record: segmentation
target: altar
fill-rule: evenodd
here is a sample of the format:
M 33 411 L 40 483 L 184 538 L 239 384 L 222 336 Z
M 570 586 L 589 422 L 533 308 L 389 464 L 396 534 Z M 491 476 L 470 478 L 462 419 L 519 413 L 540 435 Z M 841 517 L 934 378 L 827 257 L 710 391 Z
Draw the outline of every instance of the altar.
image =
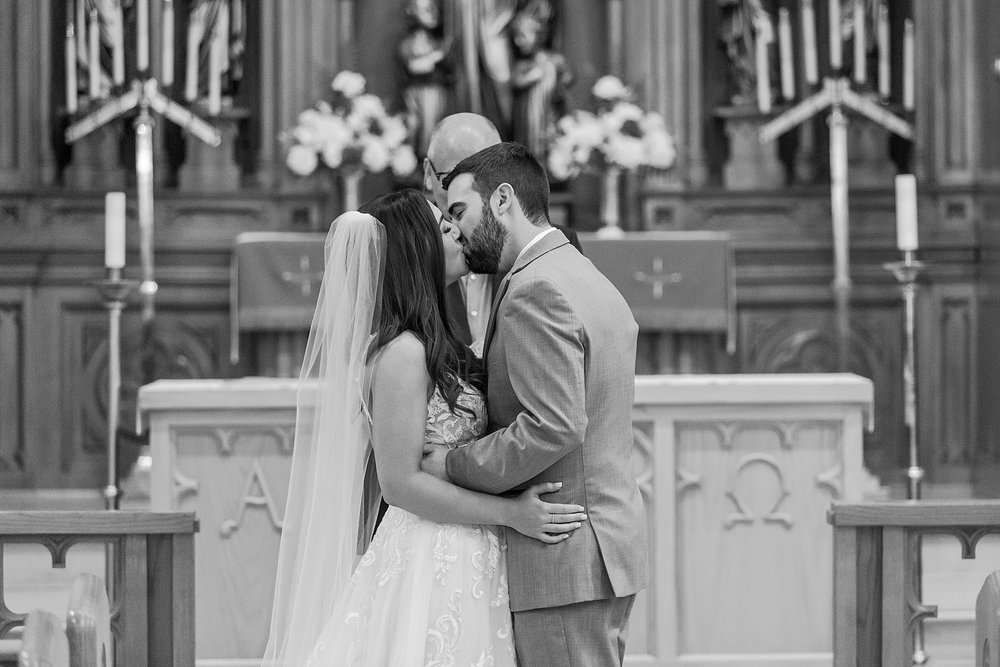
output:
M 638 376 L 633 419 L 635 470 L 648 514 L 651 584 L 638 598 L 631 621 L 627 665 L 738 664 L 830 665 L 832 643 L 832 532 L 825 515 L 832 501 L 862 499 L 862 434 L 871 427 L 873 387 L 869 380 L 850 374 L 780 375 Z M 236 380 L 161 380 L 140 388 L 140 419 L 150 429 L 152 510 L 195 511 L 202 528 L 196 540 L 196 649 L 199 665 L 258 665 L 266 640 L 278 546 L 292 452 L 297 380 L 251 378 Z
M 678 231 L 674 232 L 632 232 L 620 238 L 603 238 L 593 234 L 578 234 L 583 252 L 625 297 L 640 328 L 637 361 L 638 373 L 719 372 L 718 358 L 735 353 L 736 311 L 732 249 L 727 233 Z M 240 233 L 234 245 L 231 275 L 231 361 L 253 376 L 296 377 L 324 267 L 324 233 Z

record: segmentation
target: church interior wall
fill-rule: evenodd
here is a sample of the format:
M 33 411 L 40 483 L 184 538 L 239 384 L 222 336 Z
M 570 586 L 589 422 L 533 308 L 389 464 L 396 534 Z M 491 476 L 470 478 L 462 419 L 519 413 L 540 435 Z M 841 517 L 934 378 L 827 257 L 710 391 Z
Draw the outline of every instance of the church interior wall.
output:
M 912 2 L 917 32 L 916 143 L 910 148 L 852 117 L 849 127 L 853 298 L 850 369 L 876 380 L 876 430 L 866 445 L 866 462 L 884 484 L 900 486 L 906 457 L 901 395 L 901 303 L 897 286 L 881 264 L 895 259 L 892 174 L 910 166 L 920 180 L 920 258 L 931 264 L 918 303 L 921 436 L 929 478 L 965 495 L 995 494 L 979 463 L 995 464 L 997 379 L 997 249 L 1000 245 L 1000 145 L 997 141 L 1000 80 L 990 69 L 998 49 L 996 4 L 980 0 L 950 3 Z M 666 117 L 679 147 L 675 168 L 627 178 L 623 211 L 626 230 L 703 230 L 728 232 L 735 248 L 738 350 L 730 356 L 719 339 L 685 342 L 649 335 L 641 343 L 640 369 L 650 372 L 793 372 L 835 370 L 829 196 L 825 122 L 805 123 L 768 154 L 753 156 L 739 134 L 760 126 L 760 114 L 731 111 L 718 77 L 728 66 L 719 44 L 720 6 L 713 2 L 597 2 L 581 5 L 563 0 L 554 43 L 576 67 L 571 104 L 585 106 L 589 86 L 602 74 L 615 73 L 634 86 L 641 101 Z M 97 132 L 75 147 L 64 170 L 56 136 L 65 123 L 58 42 L 64 3 L 17 0 L 0 4 L 0 41 L 12 45 L 0 57 L 0 193 L 0 486 L 30 488 L 97 486 L 101 480 L 104 371 L 103 307 L 91 282 L 102 277 L 103 195 L 109 188 L 132 190 L 127 122 Z M 229 363 L 228 265 L 233 240 L 240 231 L 322 231 L 341 206 L 339 186 L 326 174 L 297 178 L 286 169 L 280 137 L 301 110 L 325 94 L 335 72 L 354 67 L 368 78 L 372 92 L 398 105 L 399 73 L 393 47 L 406 28 L 398 0 L 299 0 L 257 5 L 253 38 L 252 151 L 239 141 L 248 116 L 223 117 L 224 150 L 212 153 L 186 140 L 188 161 L 171 183 L 165 124 L 157 124 L 156 259 L 160 285 L 157 344 L 161 373 L 179 377 L 233 377 L 255 369 Z M 553 216 L 584 232 L 597 228 L 597 177 L 586 176 L 553 192 Z M 136 307 L 125 312 L 126 395 L 152 376 L 129 356 L 145 344 Z M 363 197 L 395 186 L 391 176 L 365 179 Z M 121 424 L 132 424 L 131 402 L 124 400 Z M 135 267 L 136 249 L 130 240 L 128 272 Z

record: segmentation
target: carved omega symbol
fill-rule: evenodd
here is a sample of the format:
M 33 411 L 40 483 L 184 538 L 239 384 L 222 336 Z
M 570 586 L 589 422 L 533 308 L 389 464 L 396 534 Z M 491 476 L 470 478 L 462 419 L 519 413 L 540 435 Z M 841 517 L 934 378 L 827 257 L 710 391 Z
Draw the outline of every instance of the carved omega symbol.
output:
M 787 528 L 791 528 L 793 523 L 791 516 L 787 513 L 777 511 L 785 499 L 789 495 L 780 464 L 774 457 L 766 454 L 755 454 L 746 456 L 741 460 L 727 487 L 725 495 L 733 501 L 737 511 L 729 514 L 724 521 L 724 526 L 728 529 L 738 523 L 752 524 L 758 517 L 739 494 L 738 489 L 741 476 L 749 468 L 753 466 L 763 466 L 774 470 L 777 483 L 777 496 L 769 511 L 761 517 L 765 523 L 781 523 Z

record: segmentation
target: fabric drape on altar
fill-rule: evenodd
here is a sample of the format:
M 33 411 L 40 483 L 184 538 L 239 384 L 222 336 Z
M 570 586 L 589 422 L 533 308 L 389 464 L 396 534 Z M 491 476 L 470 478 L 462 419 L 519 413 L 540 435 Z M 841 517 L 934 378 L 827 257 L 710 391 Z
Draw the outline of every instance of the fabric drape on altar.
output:
M 323 243 L 326 235 L 322 233 L 283 233 L 251 232 L 238 235 L 235 242 L 231 268 L 231 360 L 234 364 L 239 362 L 239 338 L 241 333 L 251 331 L 308 331 L 313 313 L 324 266 Z
M 579 234 L 584 253 L 623 295 L 630 306 L 641 331 L 720 333 L 726 335 L 726 348 L 731 355 L 735 350 L 735 304 L 732 248 L 727 233 L 681 231 L 677 232 L 633 232 L 617 239 L 599 238 L 590 234 Z

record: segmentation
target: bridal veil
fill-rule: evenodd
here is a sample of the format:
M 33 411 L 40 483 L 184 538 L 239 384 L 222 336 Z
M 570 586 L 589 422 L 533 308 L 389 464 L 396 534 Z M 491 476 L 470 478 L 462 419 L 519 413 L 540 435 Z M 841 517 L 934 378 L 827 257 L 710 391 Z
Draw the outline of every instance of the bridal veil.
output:
M 270 634 L 263 665 L 303 666 L 330 614 L 336 596 L 345 589 L 351 577 L 358 546 L 366 463 L 371 451 L 370 415 L 366 409 L 370 378 L 366 368 L 376 340 L 385 253 L 385 229 L 373 216 L 353 211 L 337 217 L 325 241 L 325 269 L 300 375 L 292 467 L 279 551 Z

